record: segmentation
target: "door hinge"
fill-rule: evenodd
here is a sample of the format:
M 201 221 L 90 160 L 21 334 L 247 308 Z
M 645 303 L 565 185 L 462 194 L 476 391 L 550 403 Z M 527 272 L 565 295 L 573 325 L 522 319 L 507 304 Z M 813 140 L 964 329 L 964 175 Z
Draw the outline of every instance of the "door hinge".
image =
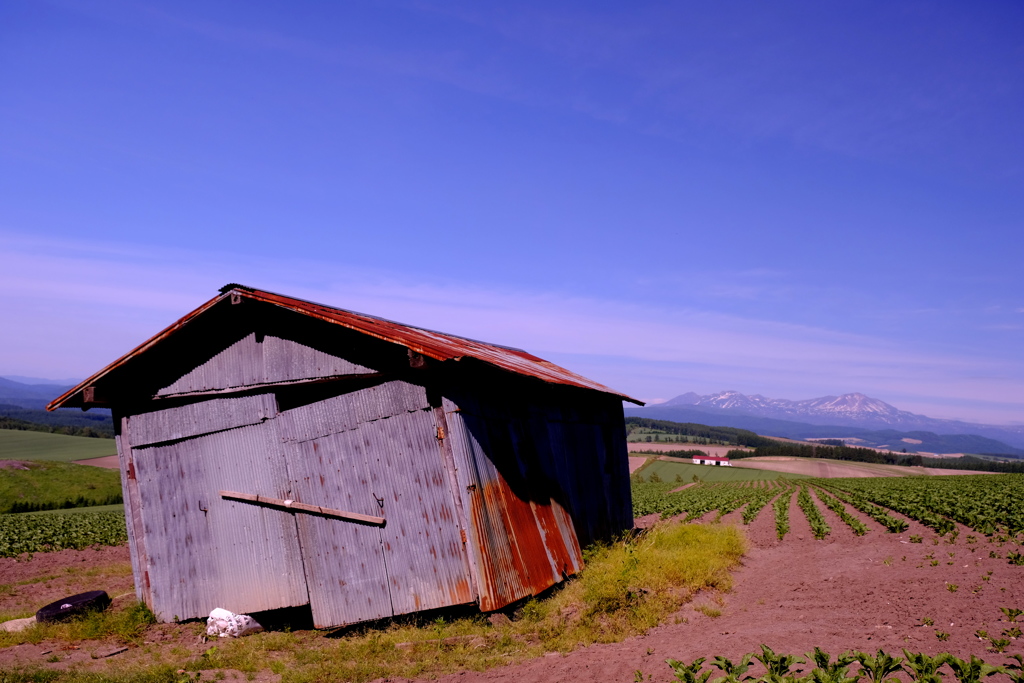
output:
M 443 440 L 445 437 L 445 432 L 443 427 L 441 426 L 437 426 L 436 431 L 436 437 L 438 441 Z
M 460 529 L 461 540 L 463 544 L 467 543 L 467 537 L 465 529 Z

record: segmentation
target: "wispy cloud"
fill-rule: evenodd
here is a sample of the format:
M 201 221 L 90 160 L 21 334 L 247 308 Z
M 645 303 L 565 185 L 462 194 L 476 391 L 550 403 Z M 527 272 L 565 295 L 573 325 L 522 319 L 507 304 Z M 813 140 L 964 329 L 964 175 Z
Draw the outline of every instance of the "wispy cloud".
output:
M 98 369 L 210 297 L 226 282 L 234 281 L 417 325 L 527 349 L 634 395 L 670 396 L 688 390 L 708 391 L 729 388 L 795 398 L 852 390 L 950 401 L 984 399 L 1014 410 L 1024 406 L 1021 384 L 1024 369 L 1004 362 L 923 352 L 869 336 L 693 309 L 672 310 L 621 300 L 588 298 L 561 293 L 496 289 L 459 282 L 414 280 L 397 273 L 323 261 L 259 259 L 95 244 L 55 244 L 23 237 L 0 235 L 0 286 L 7 294 L 0 302 L 0 315 L 16 333 L 0 336 L 1 373 L 43 376 L 86 375 Z

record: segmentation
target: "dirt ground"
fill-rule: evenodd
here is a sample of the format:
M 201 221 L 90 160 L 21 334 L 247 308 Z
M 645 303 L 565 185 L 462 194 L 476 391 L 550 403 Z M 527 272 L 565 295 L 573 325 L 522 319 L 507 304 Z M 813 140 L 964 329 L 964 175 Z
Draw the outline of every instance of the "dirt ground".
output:
M 119 458 L 117 455 L 112 455 L 95 458 L 73 461 L 74 464 L 93 466 L 110 469 L 120 469 Z
M 748 458 L 732 461 L 733 466 L 738 467 L 766 470 L 824 478 L 861 478 L 924 475 L 932 476 L 985 474 L 977 471 L 919 467 L 914 467 L 856 462 L 846 463 L 829 460 L 775 456 Z
M 66 596 L 90 590 L 104 590 L 113 598 L 126 593 L 135 594 L 127 546 L 99 547 L 94 549 L 78 550 L 65 550 L 49 553 L 39 553 L 19 558 L 0 558 L 0 620 L 32 614 L 42 606 Z
M 780 653 L 801 654 L 820 646 L 834 655 L 849 649 L 900 653 L 901 647 L 932 654 L 949 651 L 963 658 L 973 653 L 996 665 L 1005 662 L 1005 656 L 986 651 L 986 643 L 973 634 L 981 628 L 996 638 L 1008 627 L 999 607 L 1024 609 L 1024 567 L 1009 565 L 1004 556 L 1016 547 L 992 543 L 963 529 L 953 545 L 913 521 L 905 534 L 888 534 L 875 522 L 851 510 L 872 529 L 864 537 L 856 537 L 829 509 L 822 510 L 833 532 L 823 540 L 815 540 L 794 496 L 790 512 L 792 531 L 783 541 L 777 541 L 770 505 L 745 529 L 750 547 L 728 593 L 701 595 L 664 625 L 622 643 L 592 646 L 564 655 L 555 653 L 522 663 L 483 672 L 463 672 L 439 678 L 443 682 L 510 681 L 529 683 L 633 681 L 637 669 L 659 681 L 673 680 L 665 658 L 686 660 L 723 655 L 734 660 L 765 643 Z M 128 557 L 124 547 L 37 555 L 28 561 L 0 560 L 0 575 L 6 585 L 40 576 L 68 574 L 67 568 L 89 567 L 104 575 L 103 567 L 124 567 Z M 63 663 L 47 664 L 47 655 L 67 645 L 46 642 L 0 650 L 0 670 L 17 665 L 65 666 L 76 656 L 89 667 L 133 656 L 131 651 L 108 660 L 90 660 L 89 652 L 111 647 L 115 643 L 83 644 L 82 652 L 62 653 Z M 155 627 L 147 638 L 152 647 L 171 649 L 192 646 L 194 627 L 169 624 Z M 43 582 L 26 586 L 41 605 L 60 588 L 70 591 L 75 585 Z M 112 584 L 113 591 L 130 590 L 130 576 Z M 1007 653 L 1023 653 L 1024 638 L 1011 643 Z M 717 522 L 741 525 L 737 511 Z M 23 586 L 13 586 L 16 595 L 1 600 L 21 599 Z M 911 535 L 921 535 L 923 543 L 910 543 Z M 0 610 L 10 610 L 9 602 L 0 602 Z M 273 679 L 267 671 L 256 679 Z M 715 523 L 711 515 L 701 523 Z M 992 682 L 1007 680 L 997 675 Z M 47 593 L 34 593 L 43 586 Z

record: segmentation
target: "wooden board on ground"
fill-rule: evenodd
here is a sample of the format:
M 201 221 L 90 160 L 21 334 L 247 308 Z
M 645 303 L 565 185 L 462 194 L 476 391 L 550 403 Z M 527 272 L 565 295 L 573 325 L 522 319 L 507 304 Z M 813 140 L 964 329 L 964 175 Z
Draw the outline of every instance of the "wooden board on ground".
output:
M 81 437 L 40 432 L 0 429 L 0 460 L 35 460 L 69 462 L 116 455 L 116 445 L 113 439 Z

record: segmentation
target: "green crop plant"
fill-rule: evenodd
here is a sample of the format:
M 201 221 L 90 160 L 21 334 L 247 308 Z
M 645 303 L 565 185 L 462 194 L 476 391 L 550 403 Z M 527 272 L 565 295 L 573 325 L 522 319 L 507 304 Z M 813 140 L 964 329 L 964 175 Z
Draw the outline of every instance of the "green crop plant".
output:
M 733 663 L 732 661 L 721 656 L 716 656 L 711 664 L 723 672 L 723 676 L 714 679 L 711 683 L 740 683 L 743 681 L 750 680 L 751 677 L 745 675 L 751 665 L 753 655 L 749 653 L 743 656 L 738 663 Z
M 847 652 L 838 656 L 835 662 L 831 662 L 831 655 L 819 647 L 815 647 L 814 651 L 806 654 L 807 661 L 816 665 L 809 677 L 813 683 L 854 683 L 860 679 L 859 675 L 850 676 L 848 672 L 850 665 L 858 661 L 856 656 L 852 653 Z
M 946 662 L 947 655 L 941 654 L 933 657 L 922 653 L 912 653 L 905 649 L 903 651 L 905 657 L 903 665 L 904 671 L 914 678 L 915 683 L 942 683 L 943 675 L 938 671 Z
M 816 506 L 811 498 L 808 486 L 800 486 L 797 496 L 798 505 L 804 513 L 810 525 L 814 537 L 819 540 L 829 534 L 831 530 L 821 513 Z
M 848 512 L 842 502 L 836 498 L 830 495 L 824 490 L 820 488 L 816 488 L 815 493 L 825 506 L 831 510 L 858 536 L 864 535 L 868 531 L 868 527 L 862 522 Z
M 1004 668 L 1005 673 L 1010 677 L 1012 683 L 1024 683 L 1024 657 L 1020 654 L 1012 654 L 1014 655 L 1009 655 L 1010 659 L 1015 661 L 1017 664 L 1007 663 Z
M 854 653 L 862 668 L 860 674 L 872 683 L 884 683 L 889 675 L 900 671 L 903 659 L 891 656 L 880 649 L 873 656 L 862 652 Z
M 1017 618 L 1022 614 L 1024 614 L 1024 610 L 1013 608 L 1000 607 L 1000 609 L 1010 623 L 1015 623 Z
M 1006 674 L 1012 683 L 1024 683 L 1024 656 L 1017 654 L 1010 656 L 1010 661 L 1003 667 L 991 665 L 974 656 L 965 661 L 947 653 L 932 655 L 904 650 L 902 659 L 879 649 L 874 656 L 863 652 L 843 653 L 833 661 L 831 655 L 817 647 L 811 652 L 806 653 L 806 659 L 777 653 L 762 643 L 760 653 L 746 654 L 737 665 L 720 655 L 711 663 L 726 675 L 709 681 L 712 671 L 702 671 L 706 659 L 702 657 L 688 664 L 672 659 L 666 660 L 673 670 L 677 681 L 693 683 L 856 683 L 862 679 L 867 683 L 893 683 L 900 680 L 896 675 L 905 674 L 912 683 L 944 683 L 943 668 L 948 666 L 959 683 L 980 683 L 984 679 L 997 673 Z M 765 672 L 758 677 L 747 674 L 751 657 L 764 664 Z M 792 670 L 795 663 L 811 663 L 814 667 L 805 677 Z M 634 681 L 651 680 L 650 676 L 646 678 L 637 670 Z M 850 673 L 851 665 L 859 662 L 860 670 Z
M 119 545 L 128 541 L 124 513 L 120 511 L 90 512 L 46 512 L 0 515 L 0 557 L 15 557 L 24 553 L 33 553 L 69 549 L 81 549 L 96 545 Z
M 979 683 L 982 679 L 1001 672 L 1001 668 L 987 664 L 982 660 L 973 655 L 971 655 L 969 660 L 963 660 L 951 655 L 946 655 L 946 662 L 953 671 L 957 679 L 958 683 Z
M 701 670 L 706 658 L 702 657 L 692 661 L 690 664 L 674 659 L 667 659 L 666 662 L 672 669 L 677 680 L 686 683 L 706 683 L 713 673 L 709 670 L 702 673 Z
M 941 536 L 949 534 L 952 540 L 959 534 L 958 523 L 999 542 L 1024 531 L 1024 474 L 1008 474 L 1004 475 L 976 475 L 960 477 L 918 477 L 830 480 L 829 489 L 843 492 L 850 496 L 893 510 L 933 529 Z
M 762 651 L 753 655 L 755 659 L 761 662 L 764 666 L 766 670 L 766 675 L 761 679 L 769 683 L 781 683 L 791 676 L 791 669 L 794 664 L 806 662 L 805 660 L 797 656 L 792 655 L 778 654 L 766 645 L 762 644 L 761 647 Z
M 775 516 L 776 533 L 779 540 L 783 539 L 790 529 L 789 522 L 789 507 L 792 494 L 792 489 L 787 489 L 775 499 L 773 505 Z

